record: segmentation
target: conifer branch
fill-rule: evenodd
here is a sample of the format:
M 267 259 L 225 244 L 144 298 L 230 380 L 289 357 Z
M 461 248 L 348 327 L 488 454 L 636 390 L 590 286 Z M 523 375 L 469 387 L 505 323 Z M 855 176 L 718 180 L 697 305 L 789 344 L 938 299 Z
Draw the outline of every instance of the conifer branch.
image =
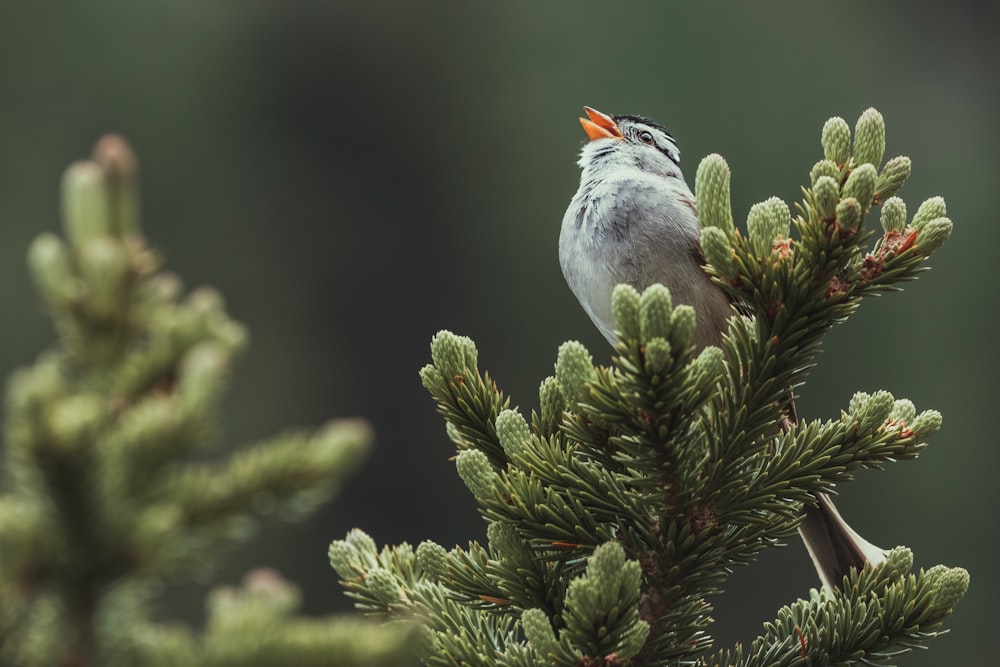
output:
M 34 364 L 14 372 L 7 386 L 0 508 L 0 665 L 86 667 L 90 665 L 401 665 L 411 631 L 403 626 L 393 632 L 359 620 L 307 619 L 295 614 L 301 596 L 293 586 L 271 571 L 253 572 L 241 589 L 217 589 L 210 595 L 209 626 L 204 633 L 154 622 L 149 597 L 159 581 L 208 570 L 226 548 L 246 541 L 259 519 L 271 513 L 295 519 L 329 497 L 366 454 L 372 439 L 369 427 L 357 421 L 334 422 L 316 433 L 292 433 L 209 463 L 195 463 L 190 455 L 207 453 L 218 438 L 218 410 L 234 360 L 246 345 L 246 330 L 227 315 L 221 295 L 205 287 L 183 296 L 179 278 L 161 270 L 159 257 L 148 247 L 140 229 L 136 159 L 122 138 L 109 135 L 97 144 L 93 158 L 69 167 L 62 182 L 64 236 L 42 233 L 27 254 L 31 274 L 60 337 Z
M 965 570 L 940 566 L 913 575 L 910 551 L 898 547 L 883 563 L 850 573 L 839 590 L 823 589 L 781 610 L 748 649 L 739 646 L 709 655 L 710 597 L 720 592 L 733 565 L 751 564 L 760 552 L 796 530 L 803 504 L 851 479 L 855 471 L 917 456 L 940 425 L 941 415 L 883 391 L 856 394 L 837 420 L 789 420 L 790 395 L 806 381 L 825 334 L 856 311 L 863 297 L 916 277 L 953 228 L 938 197 L 927 201 L 909 223 L 897 192 L 911 171 L 908 158 L 893 158 L 881 170 L 886 128 L 874 109 L 862 113 L 853 136 L 845 120 L 831 118 L 821 134 L 824 158 L 814 166 L 793 220 L 788 205 L 774 197 L 751 207 L 745 233 L 735 228 L 729 200 L 730 169 L 719 155 L 702 161 L 695 186 L 707 270 L 739 307 L 722 345 L 695 352 L 693 312 L 657 284 L 640 293 L 624 284 L 615 290 L 612 301 L 618 339 L 611 367 L 595 366 L 588 351 L 576 341 L 560 346 L 554 376 L 541 381 L 538 410 L 526 419 L 477 367 L 477 350 L 470 339 L 442 331 L 431 342 L 432 363 L 420 372 L 457 446 L 456 467 L 488 523 L 488 545 L 448 551 L 430 542 L 377 550 L 373 539 L 356 531 L 330 545 L 330 561 L 360 608 L 392 618 L 421 617 L 425 623 L 420 655 L 427 665 L 786 665 L 880 663 L 933 637 L 969 585 Z M 883 235 L 869 248 L 864 216 L 880 205 Z

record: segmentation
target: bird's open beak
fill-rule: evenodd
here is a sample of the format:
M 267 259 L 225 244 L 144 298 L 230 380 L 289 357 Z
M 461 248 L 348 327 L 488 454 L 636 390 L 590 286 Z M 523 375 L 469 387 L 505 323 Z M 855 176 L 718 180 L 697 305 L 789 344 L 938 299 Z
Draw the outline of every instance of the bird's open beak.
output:
M 609 116 L 600 112 L 595 109 L 585 106 L 584 109 L 589 119 L 585 118 L 580 118 L 581 125 L 591 141 L 604 138 L 617 139 L 622 139 L 623 135 L 614 120 Z

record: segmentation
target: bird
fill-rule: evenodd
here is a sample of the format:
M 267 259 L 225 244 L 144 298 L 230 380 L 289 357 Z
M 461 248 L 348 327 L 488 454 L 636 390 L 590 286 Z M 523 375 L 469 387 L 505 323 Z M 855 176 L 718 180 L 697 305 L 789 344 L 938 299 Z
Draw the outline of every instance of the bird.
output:
M 616 341 L 611 295 L 617 284 L 628 284 L 640 291 L 657 282 L 667 287 L 674 302 L 690 305 L 697 316 L 693 343 L 699 348 L 721 344 L 731 316 L 736 312 L 729 297 L 706 273 L 700 243 L 700 228 L 695 199 L 681 172 L 679 144 L 663 125 L 639 115 L 609 115 L 585 106 L 586 118 L 579 118 L 588 139 L 581 150 L 578 164 L 581 169 L 580 184 L 563 217 L 559 241 L 559 260 L 566 282 L 596 327 L 613 346 Z M 844 521 L 828 494 L 815 493 L 816 505 L 805 503 L 798 530 L 824 587 L 838 589 L 849 571 L 884 562 L 887 552 L 864 539 Z M 789 400 L 788 415 L 794 421 L 794 406 Z

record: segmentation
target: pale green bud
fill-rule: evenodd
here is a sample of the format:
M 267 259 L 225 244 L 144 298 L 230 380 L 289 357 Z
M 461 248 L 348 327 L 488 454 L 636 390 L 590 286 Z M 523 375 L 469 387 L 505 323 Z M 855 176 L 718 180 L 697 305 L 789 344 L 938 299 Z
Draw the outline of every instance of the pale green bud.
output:
M 489 544 L 496 553 L 502 558 L 515 554 L 522 550 L 522 545 L 520 539 L 514 526 L 509 523 L 498 521 L 494 521 L 489 524 L 487 528 L 487 537 Z
M 92 161 L 80 161 L 70 166 L 64 174 L 62 181 L 62 208 L 65 232 L 70 242 L 74 247 L 78 247 L 88 240 L 114 234 L 109 214 L 109 205 L 103 170 L 98 164 Z
M 64 305 L 78 295 L 79 285 L 72 271 L 68 249 L 62 239 L 52 233 L 43 233 L 35 238 L 28 250 L 28 265 L 35 283 L 45 301 L 52 305 Z
M 562 419 L 562 415 L 567 406 L 557 381 L 555 377 L 551 376 L 544 379 L 540 384 L 539 392 L 540 402 L 540 419 L 543 434 L 549 434 L 555 431 Z
M 375 566 L 365 573 L 364 582 L 366 587 L 379 602 L 388 605 L 396 604 L 401 601 L 400 586 L 394 574 L 383 567 Z
M 212 327 L 212 332 L 218 341 L 226 347 L 231 353 L 236 353 L 242 350 L 247 346 L 249 339 L 249 332 L 247 328 L 241 324 L 227 318 Z
M 882 425 L 888 417 L 895 403 L 894 398 L 890 392 L 884 390 L 880 390 L 873 393 L 864 408 L 858 416 L 861 428 L 866 429 Z
M 469 337 L 459 336 L 443 329 L 432 338 L 431 347 L 432 361 L 443 377 L 449 380 L 457 376 L 462 376 L 470 372 L 476 372 L 478 364 L 478 352 L 474 343 Z
M 640 323 L 641 341 L 646 342 L 656 337 L 669 338 L 672 307 L 672 300 L 668 289 L 661 284 L 653 284 L 646 288 L 640 298 Z
M 775 240 L 780 237 L 787 238 L 790 228 L 790 213 L 787 205 L 780 198 L 772 197 L 764 202 L 754 204 L 751 208 L 748 215 L 748 230 L 751 241 L 758 255 L 769 254 L 773 247 Z
M 91 314 L 100 319 L 110 319 L 121 314 L 121 307 L 127 296 L 127 291 L 130 280 L 130 273 L 127 251 L 119 241 L 110 237 L 94 237 L 78 244 L 80 277 L 85 291 L 86 307 Z
M 688 305 L 684 304 L 677 306 L 673 311 L 671 318 L 671 334 L 670 339 L 673 345 L 683 348 L 691 344 L 697 324 L 696 314 L 694 308 Z
M 791 218 L 789 206 L 780 197 L 771 197 L 763 202 L 769 222 L 770 228 L 774 231 L 773 238 L 788 238 L 790 231 L 790 222 Z
M 74 449 L 79 446 L 85 447 L 94 446 L 93 437 L 102 426 L 107 410 L 101 397 L 95 394 L 85 393 L 71 396 L 55 402 L 51 407 L 48 415 L 47 424 L 49 432 L 57 444 L 70 449 Z
M 838 224 L 843 230 L 856 230 L 860 225 L 862 218 L 862 209 L 860 204 L 857 199 L 850 197 L 842 200 L 836 207 L 836 216 Z
M 624 549 L 617 541 L 602 543 L 587 560 L 587 572 L 586 577 L 592 581 L 604 599 L 638 596 L 641 584 L 641 568 L 636 561 L 626 560 Z
M 877 181 L 876 186 L 877 195 L 880 200 L 884 200 L 896 194 L 908 178 L 911 172 L 911 162 L 909 158 L 905 156 L 899 156 L 889 160 L 885 165 Z
M 926 410 L 915 417 L 910 424 L 910 429 L 921 438 L 927 438 L 932 436 L 940 430 L 943 420 L 941 413 L 936 410 Z
M 713 346 L 706 346 L 699 354 L 694 363 L 693 370 L 697 377 L 704 378 L 703 380 L 713 384 L 721 378 L 725 370 L 725 359 L 723 351 L 719 347 Z
M 842 191 L 843 198 L 854 197 L 862 206 L 865 213 L 869 210 L 873 202 L 877 177 L 876 169 L 873 165 L 866 163 L 853 170 L 849 176 Z
M 871 399 L 871 395 L 865 392 L 856 392 L 850 401 L 848 409 L 848 414 L 858 418 L 865 407 Z
M 732 234 L 735 228 L 732 213 L 730 199 L 730 170 L 724 158 L 717 154 L 711 154 L 703 159 L 699 165 L 696 175 L 695 186 L 695 193 L 700 223 L 703 228 L 710 227 L 718 227 L 728 234 Z
M 357 576 L 354 566 L 357 562 L 358 558 L 358 552 L 356 548 L 345 540 L 333 540 L 328 549 L 328 557 L 331 566 L 342 580 L 347 580 L 352 579 Z
M 626 341 L 636 340 L 640 337 L 639 320 L 639 311 L 640 295 L 635 288 L 627 284 L 619 284 L 614 289 L 612 295 L 612 312 L 616 329 L 621 340 Z
M 178 373 L 178 391 L 185 405 L 191 409 L 200 410 L 214 403 L 222 390 L 228 374 L 230 355 L 226 349 L 218 343 L 205 341 L 196 345 L 186 352 L 180 362 Z
M 853 157 L 856 163 L 860 164 L 869 163 L 877 167 L 881 164 L 885 150 L 885 125 L 884 120 L 880 112 L 873 108 L 869 108 L 862 113 L 857 122 L 855 132 Z
M 917 249 L 926 254 L 930 254 L 943 244 L 950 236 L 953 229 L 953 222 L 947 218 L 942 217 L 932 220 L 925 224 L 919 232 L 915 244 Z
M 815 204 L 820 215 L 823 220 L 833 220 L 836 216 L 836 208 L 840 198 L 840 191 L 836 180 L 830 176 L 824 175 L 815 180 L 813 187 L 813 192 Z
M 919 231 L 928 223 L 933 220 L 946 216 L 946 205 L 943 197 L 937 196 L 926 200 L 920 205 L 911 222 L 911 226 Z
M 441 374 L 433 365 L 429 364 L 420 369 L 419 374 L 422 384 L 426 389 L 431 390 L 436 386 L 444 382 L 443 376 Z
M 456 468 L 460 477 L 476 498 L 485 498 L 489 496 L 492 489 L 495 473 L 486 454 L 478 450 L 472 449 L 460 451 L 456 458 Z
M 525 449 L 531 437 L 530 429 L 526 420 L 518 411 L 511 409 L 505 409 L 498 414 L 495 423 L 495 427 L 498 439 L 508 457 L 512 457 Z
M 734 279 L 737 274 L 732 241 L 729 235 L 718 227 L 707 227 L 702 229 L 700 242 L 706 260 L 718 273 L 722 277 L 728 280 Z
M 102 137 L 94 147 L 93 158 L 103 170 L 108 193 L 109 211 L 111 215 L 112 235 L 122 238 L 138 230 L 139 224 L 139 198 L 137 180 L 138 165 L 136 156 L 125 139 L 118 135 L 110 134 Z
M 948 610 L 952 609 L 967 592 L 970 581 L 969 572 L 963 568 L 946 568 L 942 566 L 937 566 L 943 569 L 935 574 L 934 598 L 937 607 Z
M 880 222 L 883 229 L 886 233 L 893 231 L 902 232 L 906 225 L 906 207 L 904 201 L 898 197 L 892 197 L 885 201 L 882 207 L 880 218 Z
M 559 653 L 560 649 L 551 623 L 543 610 L 535 608 L 524 610 L 520 620 L 525 637 L 543 661 Z
M 889 419 L 896 422 L 900 422 L 908 425 L 916 414 L 916 409 L 912 401 L 908 399 L 898 399 L 895 402 L 889 416 Z
M 349 531 L 345 537 L 345 541 L 356 549 L 357 553 L 367 559 L 373 559 L 377 553 L 377 547 L 375 541 L 366 533 L 360 529 L 355 528 Z
M 665 339 L 660 337 L 656 337 L 645 342 L 645 371 L 651 375 L 661 374 L 669 367 L 671 359 L 670 357 L 671 349 L 669 342 Z
M 913 566 L 913 556 L 912 552 L 909 548 L 897 546 L 890 550 L 887 555 L 885 563 L 880 567 L 889 568 L 900 575 L 902 575 L 909 572 Z
M 850 156 L 851 135 L 849 126 L 845 120 L 839 117 L 832 117 L 824 125 L 821 136 L 821 142 L 825 158 L 840 166 L 846 163 Z
M 438 579 L 442 579 L 447 576 L 448 569 L 447 565 L 448 559 L 448 554 L 445 548 L 432 541 L 423 541 L 418 546 L 416 550 L 416 561 L 419 568 L 424 572 Z
M 810 173 L 811 184 L 815 185 L 819 179 L 825 176 L 833 179 L 839 190 L 840 167 L 831 160 L 821 160 L 814 165 Z
M 596 377 L 596 373 L 591 355 L 583 345 L 576 341 L 567 341 L 560 346 L 555 367 L 555 375 L 560 387 L 561 394 L 569 405 L 573 405 L 585 398 L 585 386 Z

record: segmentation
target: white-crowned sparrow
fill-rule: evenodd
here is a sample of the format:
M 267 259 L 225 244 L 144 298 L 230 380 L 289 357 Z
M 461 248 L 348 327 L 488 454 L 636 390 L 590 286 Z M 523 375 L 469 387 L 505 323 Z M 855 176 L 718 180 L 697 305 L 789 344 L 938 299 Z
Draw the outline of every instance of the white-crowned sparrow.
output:
M 679 166 L 679 151 L 673 137 L 660 124 L 638 116 L 625 115 L 609 116 L 585 106 L 587 117 L 579 119 L 590 140 L 584 146 L 578 163 L 582 170 L 580 186 L 564 214 L 559 243 L 560 262 L 567 283 L 599 330 L 613 344 L 615 340 L 611 301 L 612 291 L 617 284 L 626 283 L 641 291 L 655 282 L 667 286 L 675 302 L 693 306 L 697 319 L 695 342 L 699 347 L 720 343 L 733 309 L 727 296 L 702 269 L 703 260 L 699 242 L 700 231 L 694 196 L 685 182 Z M 806 506 L 799 530 L 823 584 L 831 588 L 838 588 L 847 570 L 884 561 L 886 552 L 863 539 L 842 519 L 827 494 L 817 494 L 817 506 Z

